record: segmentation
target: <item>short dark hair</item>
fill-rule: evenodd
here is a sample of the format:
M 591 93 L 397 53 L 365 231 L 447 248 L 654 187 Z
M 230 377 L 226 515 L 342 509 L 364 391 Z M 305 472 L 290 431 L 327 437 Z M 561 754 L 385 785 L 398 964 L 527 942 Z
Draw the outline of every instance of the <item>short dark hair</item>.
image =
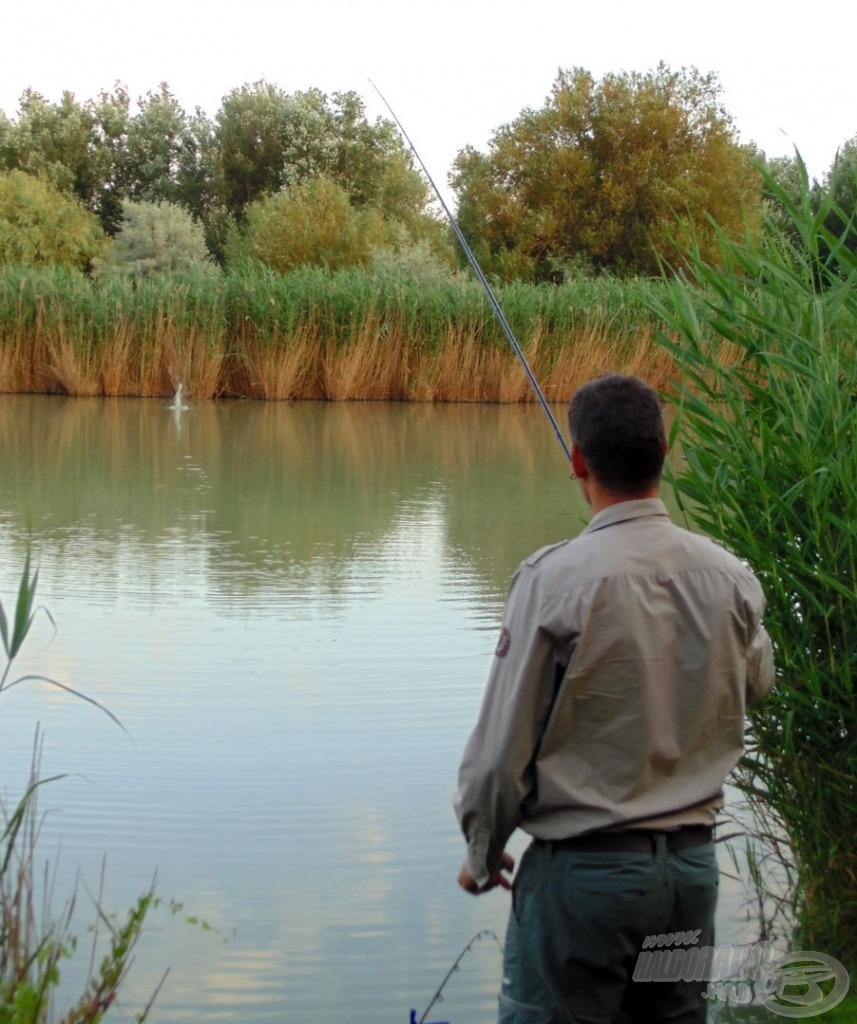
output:
M 572 440 L 580 449 L 590 469 L 602 486 L 610 492 L 622 495 L 638 493 L 655 485 L 660 480 L 665 454 L 666 435 L 660 400 L 656 391 L 639 378 L 612 373 L 593 379 L 575 392 L 569 405 L 569 423 Z

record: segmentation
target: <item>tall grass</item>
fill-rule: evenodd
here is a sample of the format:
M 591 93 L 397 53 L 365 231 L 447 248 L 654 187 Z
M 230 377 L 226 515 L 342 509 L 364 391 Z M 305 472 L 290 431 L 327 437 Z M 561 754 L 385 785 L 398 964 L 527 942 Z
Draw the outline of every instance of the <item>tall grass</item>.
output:
M 402 273 L 301 268 L 284 276 L 257 264 L 244 264 L 215 277 L 178 274 L 133 280 L 118 277 L 93 280 L 71 272 L 7 267 L 0 269 L 0 392 L 46 391 L 76 395 L 169 395 L 182 380 L 189 395 L 199 397 L 450 400 L 519 402 L 531 399 L 527 385 L 478 283 L 464 277 L 437 275 L 427 282 Z M 641 372 L 658 383 L 670 369 L 670 359 L 653 343 L 657 324 L 647 301 L 658 281 L 582 280 L 558 287 L 517 284 L 498 289 L 499 299 L 549 398 L 564 399 L 576 383 L 606 369 Z
M 823 227 L 833 203 L 827 196 L 814 214 L 805 169 L 801 197 L 796 203 L 770 179 L 767 184 L 789 214 L 789 231 L 770 222 L 768 241 L 723 245 L 723 269 L 715 269 L 696 256 L 692 270 L 703 291 L 680 280 L 671 285 L 670 302 L 657 308 L 680 340 L 666 340 L 666 347 L 681 369 L 679 429 L 685 462 L 674 480 L 698 526 L 746 560 L 761 576 L 769 603 L 765 621 L 776 650 L 777 684 L 773 695 L 752 712 L 748 751 L 738 772 L 737 783 L 776 833 L 787 836 L 797 871 L 798 947 L 835 955 L 852 970 L 857 966 L 857 586 L 857 259 L 847 245 L 848 233 L 836 238 Z M 735 356 L 727 368 L 718 354 L 725 340 Z
M 79 996 L 60 1018 L 54 1016 L 53 1000 L 66 961 L 74 956 L 79 942 L 72 929 L 76 898 L 71 894 L 61 911 L 52 914 L 48 908 L 53 876 L 48 868 L 43 871 L 35 859 L 40 823 L 36 799 L 43 786 L 61 779 L 40 777 L 41 737 L 37 734 L 29 780 L 22 797 L 10 812 L 0 801 L 0 1021 L 10 1024 L 44 1024 L 58 1018 L 62 1024 L 98 1024 L 112 1004 L 125 978 L 147 914 L 158 901 L 152 888 L 142 894 L 119 923 L 96 905 L 90 970 Z M 7 661 L 0 675 L 0 693 L 22 683 L 41 680 L 96 705 L 113 718 L 112 714 L 96 702 L 63 683 L 35 675 L 13 676 L 13 666 L 39 610 L 35 604 L 38 571 L 32 569 L 27 555 L 14 609 L 10 617 L 0 601 L 0 637 Z M 133 1019 L 139 1024 L 146 1019 L 155 996 Z

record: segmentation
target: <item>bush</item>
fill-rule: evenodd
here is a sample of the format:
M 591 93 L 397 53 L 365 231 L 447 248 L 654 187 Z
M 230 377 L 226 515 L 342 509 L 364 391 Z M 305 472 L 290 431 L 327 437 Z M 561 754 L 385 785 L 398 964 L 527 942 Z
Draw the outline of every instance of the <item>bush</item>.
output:
M 109 263 L 104 266 L 132 275 L 167 272 L 190 268 L 213 268 L 206 245 L 203 225 L 193 219 L 187 211 L 178 205 L 164 201 L 154 202 L 140 202 L 126 201 L 123 206 L 122 224 L 116 235 Z
M 44 181 L 17 170 L 0 174 L 0 263 L 39 267 L 56 265 L 83 270 L 89 268 L 93 261 L 104 254 L 109 244 L 95 216 L 84 209 L 80 203 Z
M 246 210 L 247 223 L 241 230 L 234 232 L 227 246 L 227 260 L 236 261 L 243 257 L 252 257 L 281 273 L 303 265 L 323 266 L 332 270 L 355 265 L 365 266 L 370 262 L 373 251 L 383 247 L 387 234 L 382 216 L 378 210 L 353 208 L 344 189 L 330 179 L 317 178 L 252 203 Z

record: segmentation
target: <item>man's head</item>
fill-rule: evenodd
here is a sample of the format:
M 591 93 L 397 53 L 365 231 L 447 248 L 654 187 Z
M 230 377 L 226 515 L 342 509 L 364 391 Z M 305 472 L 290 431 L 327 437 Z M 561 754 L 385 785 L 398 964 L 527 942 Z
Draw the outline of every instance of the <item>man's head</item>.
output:
M 569 408 L 569 424 L 573 445 L 583 457 L 586 471 L 593 476 L 602 490 L 619 499 L 645 494 L 658 487 L 666 450 L 666 436 L 659 397 L 653 388 L 638 378 L 609 374 L 592 380 L 574 393 Z M 577 463 L 574 471 L 585 482 Z

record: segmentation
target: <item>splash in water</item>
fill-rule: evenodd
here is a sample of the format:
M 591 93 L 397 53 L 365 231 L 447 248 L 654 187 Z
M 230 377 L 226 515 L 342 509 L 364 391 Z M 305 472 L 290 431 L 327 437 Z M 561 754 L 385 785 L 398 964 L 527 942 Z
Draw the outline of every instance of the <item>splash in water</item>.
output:
M 174 411 L 183 411 L 189 408 L 186 404 L 183 404 L 182 397 L 183 399 L 184 386 L 182 382 L 180 382 L 177 387 L 172 405 L 169 407 Z

